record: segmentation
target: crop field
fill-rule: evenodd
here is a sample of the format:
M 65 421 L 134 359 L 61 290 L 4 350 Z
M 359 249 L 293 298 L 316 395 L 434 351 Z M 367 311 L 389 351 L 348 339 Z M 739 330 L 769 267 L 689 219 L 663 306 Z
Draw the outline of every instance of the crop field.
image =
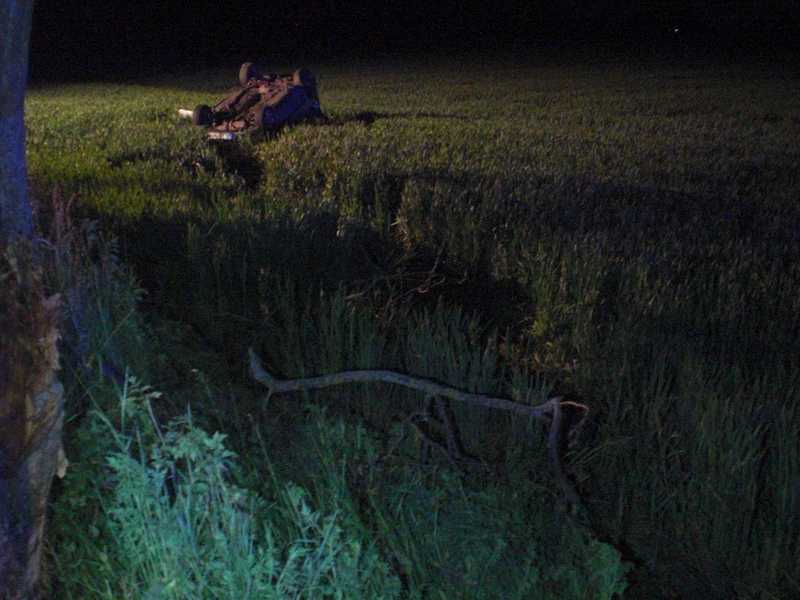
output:
M 29 172 L 42 223 L 71 249 L 71 269 L 62 268 L 54 286 L 64 289 L 70 389 L 68 453 L 73 464 L 54 503 L 49 559 L 58 597 L 629 598 L 789 598 L 800 592 L 800 74 L 775 68 L 698 65 L 525 65 L 469 60 L 313 65 L 328 121 L 291 127 L 274 137 L 253 136 L 234 146 L 211 146 L 202 131 L 177 118 L 177 109 L 215 102 L 234 84 L 238 66 L 131 82 L 33 86 L 26 101 Z M 247 374 L 248 347 L 281 378 L 307 377 L 350 369 L 391 369 L 465 390 L 538 405 L 555 393 L 590 407 L 589 416 L 563 446 L 564 465 L 580 496 L 580 506 L 565 506 L 547 459 L 547 430 L 536 422 L 455 402 L 449 407 L 463 447 L 463 464 L 429 442 L 415 419 L 427 402 L 422 394 L 377 383 L 270 397 Z M 127 371 L 141 381 L 116 390 L 104 374 Z

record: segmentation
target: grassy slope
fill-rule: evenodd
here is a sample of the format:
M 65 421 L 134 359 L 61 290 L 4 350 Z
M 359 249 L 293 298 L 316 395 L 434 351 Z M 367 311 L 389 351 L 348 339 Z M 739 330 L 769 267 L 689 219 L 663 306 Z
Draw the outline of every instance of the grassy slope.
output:
M 481 63 L 420 65 L 400 64 L 319 67 L 323 106 L 333 119 L 330 125 L 298 127 L 269 143 L 246 143 L 238 157 L 222 160 L 205 145 L 199 132 L 175 119 L 175 109 L 218 98 L 236 73 L 208 72 L 135 85 L 86 85 L 33 89 L 27 103 L 30 171 L 42 190 L 57 184 L 118 225 L 125 256 L 135 265 L 155 307 L 192 325 L 212 349 L 235 365 L 247 343 L 261 347 L 277 370 L 290 374 L 358 365 L 357 353 L 318 350 L 326 343 L 296 323 L 314 320 L 315 302 L 305 317 L 281 305 L 272 289 L 287 278 L 332 289 L 344 281 L 349 290 L 374 294 L 356 308 L 383 317 L 382 326 L 396 332 L 401 315 L 432 303 L 419 291 L 420 275 L 437 265 L 438 296 L 509 334 L 500 363 L 543 373 L 550 382 L 587 400 L 597 415 L 595 435 L 572 458 L 580 484 L 604 534 L 630 548 L 653 574 L 689 595 L 797 591 L 800 571 L 796 560 L 800 495 L 795 477 L 800 463 L 795 441 L 800 426 L 797 335 L 800 331 L 800 269 L 793 257 L 800 255 L 800 119 L 797 78 L 766 70 L 648 67 L 521 67 Z M 412 359 L 414 335 L 385 357 L 401 368 L 427 368 Z M 479 335 L 466 342 L 466 352 L 486 339 Z M 272 302 L 271 318 L 264 318 L 259 305 Z M 380 235 L 371 238 L 356 226 L 369 227 Z M 348 237 L 343 223 L 357 223 Z

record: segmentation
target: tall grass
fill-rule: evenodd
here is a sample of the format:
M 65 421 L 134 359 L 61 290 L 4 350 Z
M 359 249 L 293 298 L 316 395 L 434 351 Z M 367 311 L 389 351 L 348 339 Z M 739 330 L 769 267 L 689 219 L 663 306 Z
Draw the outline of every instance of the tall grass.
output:
M 552 520 L 542 513 L 532 522 L 523 510 L 533 502 L 545 502 L 549 493 L 545 487 L 528 487 L 506 500 L 498 489 L 471 490 L 452 474 L 436 470 L 425 473 L 397 456 L 386 455 L 364 429 L 328 419 L 318 410 L 307 423 L 300 441 L 307 446 L 303 461 L 315 461 L 310 489 L 278 477 L 262 440 L 260 459 L 242 461 L 228 449 L 224 433 L 209 434 L 195 424 L 190 411 L 166 424 L 157 422 L 153 405 L 162 396 L 128 376 L 115 402 L 95 406 L 76 433 L 83 443 L 54 510 L 54 565 L 59 597 L 102 598 L 391 598 L 460 597 L 481 598 L 609 598 L 624 591 L 626 567 L 612 547 L 595 540 L 569 522 Z M 267 472 L 253 490 L 235 484 L 239 469 L 256 465 Z M 398 463 L 388 470 L 381 463 L 386 460 Z
M 229 481 L 235 455 L 225 447 L 224 434 L 208 434 L 193 423 L 191 413 L 164 426 L 149 420 L 150 403 L 159 396 L 129 378 L 119 397 L 120 407 L 113 407 L 120 424 L 114 424 L 103 410 L 94 410 L 84 428 L 113 439 L 104 470 L 109 491 L 101 496 L 102 516 L 94 518 L 89 530 L 102 531 L 104 539 L 82 549 L 68 545 L 56 554 L 63 597 L 132 598 L 308 598 L 333 596 L 341 598 L 396 597 L 400 587 L 370 541 L 348 531 L 335 505 L 329 505 L 329 515 L 311 509 L 307 493 L 296 485 L 279 486 L 277 501 L 268 503 Z M 101 564 L 74 567 L 70 562 L 98 558 Z M 70 493 L 57 504 L 57 510 L 74 497 Z
M 93 85 L 34 90 L 27 102 L 31 175 L 44 188 L 61 181 L 66 193 L 79 192 L 81 209 L 116 225 L 122 252 L 149 291 L 145 301 L 162 315 L 189 325 L 226 364 L 241 365 L 244 348 L 255 343 L 275 371 L 292 376 L 376 365 L 432 376 L 467 389 L 498 392 L 529 402 L 552 390 L 578 395 L 594 409 L 592 428 L 569 456 L 597 534 L 627 548 L 641 563 L 631 594 L 774 598 L 799 592 L 796 453 L 800 316 L 800 214 L 797 207 L 800 122 L 791 73 L 716 67 L 551 67 L 441 64 L 319 68 L 323 105 L 333 118 L 326 126 L 296 126 L 271 142 L 246 141 L 234 155 L 217 154 L 192 130 L 173 119 L 174 109 L 218 96 L 230 78 L 209 71 L 136 86 Z M 483 456 L 534 469 L 531 427 L 465 409 L 456 413 L 466 442 Z M 358 414 L 383 431 L 422 400 L 404 392 L 369 387 L 308 397 Z M 245 414 L 260 414 L 255 400 L 245 400 L 225 425 L 238 431 L 253 428 Z M 420 527 L 398 508 L 385 513 L 411 530 Z M 255 434 L 243 432 L 231 440 L 243 456 Z M 402 569 L 428 563 L 436 542 Z M 196 410 L 222 425 L 227 421 L 211 406 Z M 386 541 L 397 555 L 403 545 Z

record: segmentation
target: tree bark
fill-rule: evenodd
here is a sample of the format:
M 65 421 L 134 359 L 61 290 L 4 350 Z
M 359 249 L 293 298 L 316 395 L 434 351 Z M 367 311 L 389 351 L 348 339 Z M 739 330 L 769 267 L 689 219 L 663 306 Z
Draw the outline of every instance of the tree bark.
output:
M 33 0 L 0 0 L 0 600 L 29 600 L 39 597 L 41 586 L 41 554 L 48 497 L 53 477 L 57 472 L 62 475 L 66 464 L 61 444 L 63 388 L 56 375 L 59 363 L 57 346 L 59 317 L 59 296 L 46 297 L 42 279 L 42 270 L 33 247 L 33 220 L 29 201 L 25 149 L 24 101 L 28 72 L 29 40 L 33 7 Z
M 37 597 L 40 589 L 40 565 L 47 504 L 53 476 L 63 475 L 66 463 L 61 444 L 63 417 L 63 388 L 56 374 L 59 367 L 58 347 L 59 296 L 45 298 L 40 269 L 35 263 L 30 241 L 21 240 L 0 248 L 0 341 L 0 600 L 30 600 Z
M 18 237 L 31 237 L 33 229 L 31 211 L 27 193 L 27 171 L 25 157 L 24 101 L 28 73 L 29 41 L 34 0 L 0 0 L 0 243 L 7 242 Z

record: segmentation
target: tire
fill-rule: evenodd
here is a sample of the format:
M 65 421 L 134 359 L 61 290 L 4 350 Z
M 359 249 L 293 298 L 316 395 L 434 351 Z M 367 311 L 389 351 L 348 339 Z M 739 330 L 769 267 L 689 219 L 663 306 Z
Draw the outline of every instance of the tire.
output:
M 319 97 L 318 95 L 316 78 L 309 69 L 305 68 L 297 69 L 293 74 L 292 79 L 293 85 L 301 85 L 307 88 L 309 96 L 315 101 L 319 103 Z
M 239 82 L 241 86 L 245 86 L 250 79 L 257 78 L 261 77 L 262 73 L 260 68 L 254 63 L 250 62 L 246 62 L 241 65 L 239 73 Z
M 292 76 L 292 83 L 295 85 L 301 85 L 313 88 L 317 87 L 316 86 L 316 81 L 314 76 L 310 70 L 306 68 L 302 68 L 295 71 Z
M 209 126 L 213 124 L 213 113 L 211 108 L 207 105 L 199 105 L 192 111 L 192 121 L 195 126 Z

